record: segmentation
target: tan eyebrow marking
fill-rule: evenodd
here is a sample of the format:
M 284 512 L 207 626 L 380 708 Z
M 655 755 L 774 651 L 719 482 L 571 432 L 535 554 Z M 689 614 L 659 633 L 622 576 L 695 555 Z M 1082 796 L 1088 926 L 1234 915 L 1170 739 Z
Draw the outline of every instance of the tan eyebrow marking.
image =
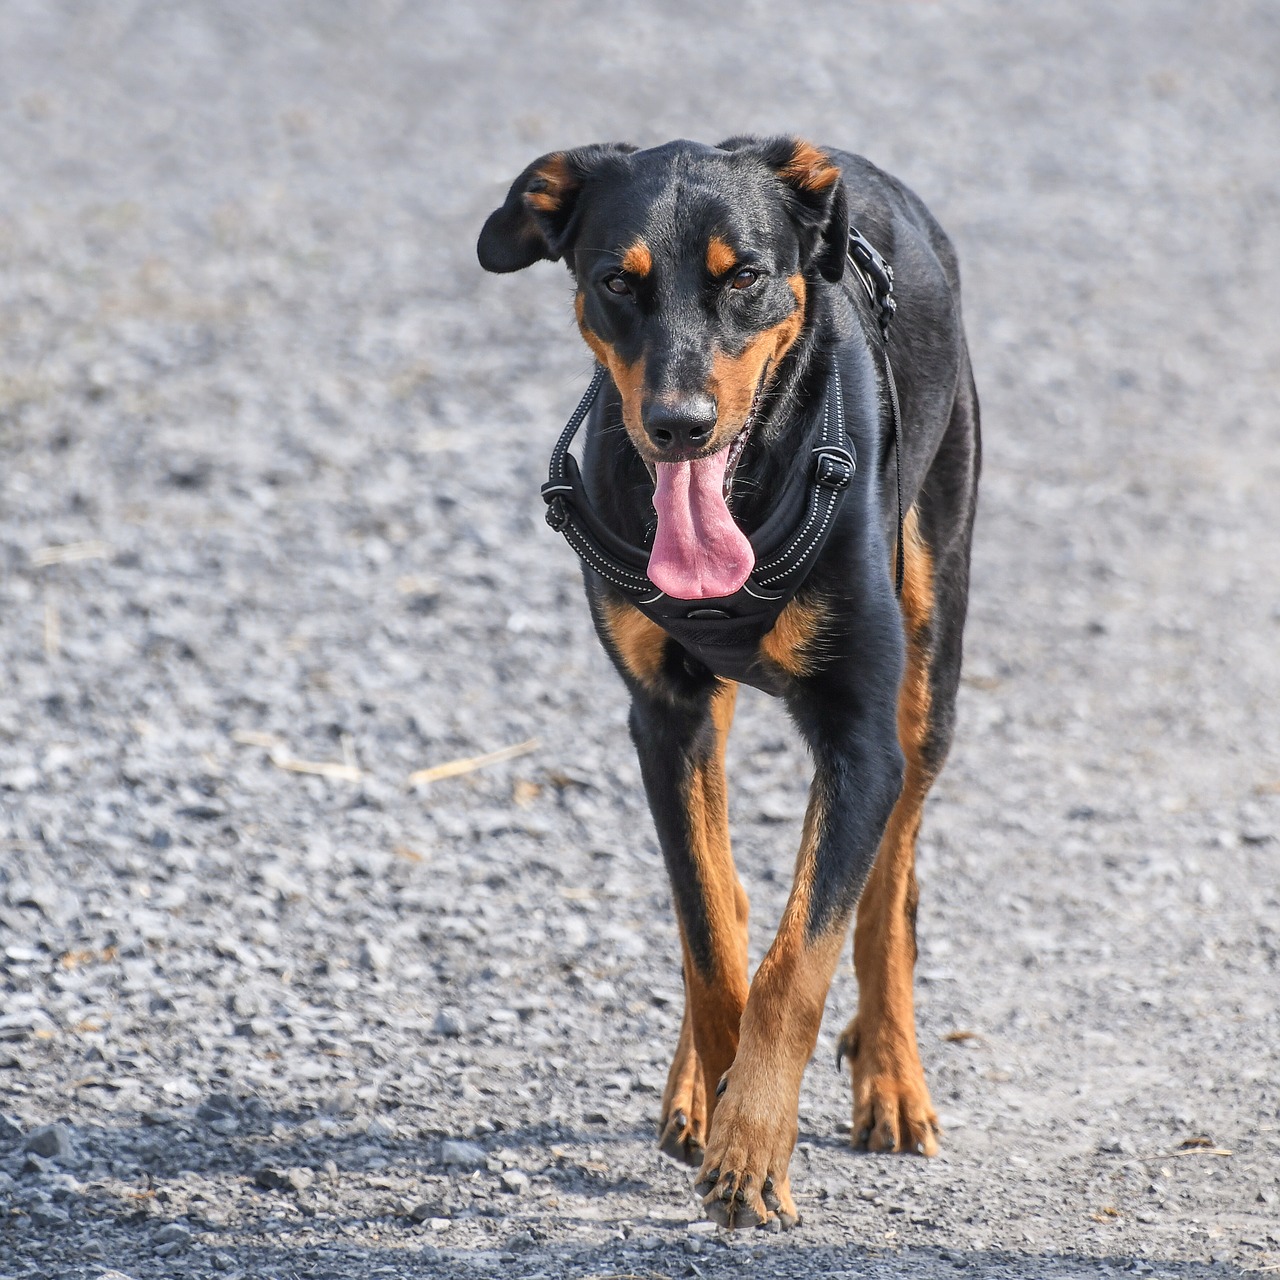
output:
M 712 235 L 707 246 L 706 257 L 706 265 L 709 273 L 713 276 L 718 277 L 728 272 L 737 263 L 737 255 L 726 241 L 718 235 Z
M 652 256 L 649 247 L 641 240 L 637 240 L 626 251 L 621 260 L 622 270 L 637 277 L 646 277 L 652 269 Z

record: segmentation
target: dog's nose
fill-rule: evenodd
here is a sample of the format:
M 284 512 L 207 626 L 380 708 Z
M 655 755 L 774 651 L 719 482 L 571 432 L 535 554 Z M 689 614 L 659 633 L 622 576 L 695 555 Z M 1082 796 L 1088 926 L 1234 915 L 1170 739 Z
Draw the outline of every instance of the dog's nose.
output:
M 666 398 L 653 402 L 645 415 L 644 423 L 647 434 L 656 448 L 664 452 L 702 448 L 711 438 L 717 419 L 717 404 L 710 395 L 694 395 L 677 399 Z

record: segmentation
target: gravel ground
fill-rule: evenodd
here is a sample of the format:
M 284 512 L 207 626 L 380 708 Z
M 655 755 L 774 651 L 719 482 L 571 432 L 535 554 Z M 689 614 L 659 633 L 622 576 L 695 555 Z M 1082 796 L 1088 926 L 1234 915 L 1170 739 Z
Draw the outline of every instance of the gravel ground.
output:
M 1276 556 L 1280 483 L 1280 11 L 1265 0 L 877 3 L 400 4 L 5 0 L 0 33 L 0 1278 L 158 1277 L 729 1276 L 1210 1277 L 1280 1265 L 1280 579 Z M 959 246 L 988 447 L 958 739 L 925 821 L 918 994 L 923 1056 L 946 1135 L 936 1161 L 850 1153 L 848 1086 L 832 1069 L 833 1039 L 856 1003 L 851 964 L 842 965 L 805 1093 L 793 1177 L 805 1225 L 786 1237 L 719 1233 L 698 1221 L 688 1173 L 657 1155 L 652 1129 L 681 1005 L 674 921 L 625 728 L 624 694 L 591 636 L 572 555 L 542 524 L 537 488 L 550 446 L 589 372 L 558 266 L 497 280 L 474 265 L 474 233 L 518 170 L 547 149 L 606 138 L 719 137 L 744 130 L 793 131 L 865 152 L 922 193 Z M 731 750 L 734 829 L 761 955 L 786 893 L 808 775 L 802 747 L 774 704 L 745 693 Z M 410 788 L 413 770 L 537 738 L 532 752 L 467 776 Z

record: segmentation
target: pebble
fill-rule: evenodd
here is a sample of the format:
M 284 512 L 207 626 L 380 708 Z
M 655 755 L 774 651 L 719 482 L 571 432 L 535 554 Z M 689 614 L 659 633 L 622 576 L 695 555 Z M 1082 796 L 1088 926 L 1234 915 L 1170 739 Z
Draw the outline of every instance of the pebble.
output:
M 518 1170 L 506 1170 L 501 1175 L 501 1182 L 505 1189 L 514 1194 L 521 1194 L 527 1190 L 530 1184 L 530 1179 L 526 1174 Z
M 451 1009 L 442 1009 L 437 1014 L 433 1024 L 433 1030 L 435 1034 L 449 1037 L 457 1037 L 463 1035 L 466 1030 L 466 1023 L 458 1011 Z
M 365 968 L 375 973 L 385 973 L 390 967 L 394 953 L 392 948 L 388 945 L 374 940 L 368 940 L 362 944 L 360 952 L 360 961 Z
M 485 1167 L 488 1159 L 486 1150 L 477 1144 L 463 1140 L 446 1140 L 442 1143 L 440 1159 L 443 1165 L 475 1169 Z
M 169 1223 L 160 1227 L 155 1233 L 153 1238 L 155 1243 L 159 1245 L 175 1244 L 181 1246 L 189 1244 L 192 1238 L 192 1234 L 189 1228 L 179 1223 Z
M 23 1150 L 37 1156 L 54 1160 L 66 1160 L 74 1155 L 74 1147 L 70 1131 L 64 1124 L 55 1122 L 33 1130 L 27 1137 L 23 1145 Z
M 71 1215 L 64 1209 L 50 1204 L 40 1204 L 29 1207 L 28 1212 L 33 1223 L 37 1226 L 47 1228 L 63 1226 L 69 1223 Z
M 11 1146 L 20 1141 L 23 1137 L 24 1131 L 18 1122 L 0 1112 L 0 1148 Z
M 394 1140 L 398 1134 L 394 1125 L 383 1117 L 376 1117 L 369 1121 L 365 1131 L 367 1137 L 377 1142 L 385 1142 Z
M 237 1100 L 227 1094 L 215 1094 L 210 1096 L 197 1107 L 196 1114 L 197 1118 L 207 1122 L 229 1117 L 236 1118 L 239 1114 L 240 1108 Z
M 313 1170 L 302 1167 L 295 1167 L 280 1169 L 270 1166 L 264 1166 L 255 1173 L 254 1182 L 258 1187 L 269 1190 L 280 1190 L 294 1192 L 301 1192 L 311 1187 L 316 1179 Z

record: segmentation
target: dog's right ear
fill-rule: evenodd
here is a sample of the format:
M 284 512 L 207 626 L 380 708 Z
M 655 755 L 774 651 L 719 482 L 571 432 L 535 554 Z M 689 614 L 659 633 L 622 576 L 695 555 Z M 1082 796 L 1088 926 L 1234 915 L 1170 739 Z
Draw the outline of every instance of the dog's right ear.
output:
M 489 272 L 503 273 L 520 270 L 542 259 L 557 261 L 570 249 L 577 220 L 579 196 L 589 178 L 610 161 L 637 149 L 627 144 L 598 144 L 572 150 L 549 153 L 530 164 L 514 182 L 503 205 L 488 217 L 479 237 L 476 249 L 481 266 Z

